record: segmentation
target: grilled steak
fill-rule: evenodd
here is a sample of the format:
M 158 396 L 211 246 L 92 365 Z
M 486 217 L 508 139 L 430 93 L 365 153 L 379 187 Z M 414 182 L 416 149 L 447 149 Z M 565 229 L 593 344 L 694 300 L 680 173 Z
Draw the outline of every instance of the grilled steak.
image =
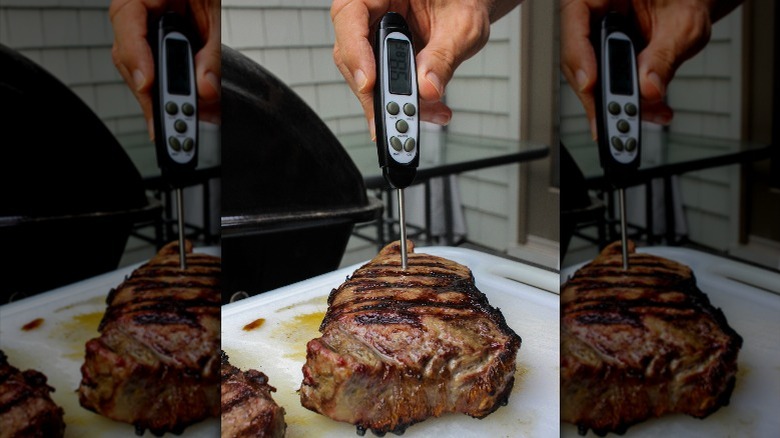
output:
M 386 247 L 371 261 L 354 272 L 350 279 L 329 294 L 329 307 L 320 328 L 322 337 L 309 341 L 300 392 L 302 406 L 339 421 L 355 424 L 361 436 L 368 428 L 380 436 L 389 431 L 400 435 L 410 425 L 447 412 L 459 412 L 481 419 L 507 403 L 514 382 L 515 362 L 521 339 L 507 325 L 500 311 L 490 306 L 486 297 L 476 288 L 470 269 L 444 258 L 413 253 L 413 244 L 408 241 L 409 257 L 408 269 L 404 272 L 400 265 L 400 242 L 394 242 Z
M 268 384 L 268 377 L 261 372 L 253 369 L 242 371 L 230 363 L 227 355 L 223 350 L 221 358 L 222 365 L 221 372 L 222 379 L 221 390 L 221 437 L 226 438 L 280 438 L 284 436 L 286 428 L 284 417 L 285 412 L 283 408 L 276 404 L 271 394 L 277 390 Z
M 100 336 L 87 342 L 85 363 L 81 366 L 82 378 L 78 391 L 80 405 L 114 420 L 134 424 L 139 435 L 147 429 L 158 436 L 166 432 L 180 433 L 188 425 L 219 414 L 220 320 L 220 258 L 192 252 L 191 244 L 187 243 L 187 269 L 181 270 L 179 264 L 178 244 L 174 242 L 163 247 L 155 257 L 137 269 L 115 289 L 108 294 L 106 311 L 99 326 Z
M 600 436 L 610 432 L 623 433 L 630 425 L 668 413 L 684 413 L 699 418 L 705 417 L 728 403 L 735 383 L 738 353 L 743 340 L 728 324 L 722 312 L 711 305 L 706 295 L 698 289 L 691 269 L 676 262 L 648 254 L 636 253 L 632 241 L 629 247 L 629 270 L 623 271 L 620 241 L 607 246 L 598 257 L 575 273 L 564 285 L 561 297 L 562 328 L 561 371 L 562 420 L 575 424 L 583 436 L 590 429 Z
M 55 389 L 48 385 L 46 376 L 36 370 L 27 370 L 23 372 L 8 363 L 6 354 L 0 349 L 0 438 L 55 438 L 64 436 L 65 425 L 63 418 L 64 413 L 63 409 L 55 404 L 49 395 Z

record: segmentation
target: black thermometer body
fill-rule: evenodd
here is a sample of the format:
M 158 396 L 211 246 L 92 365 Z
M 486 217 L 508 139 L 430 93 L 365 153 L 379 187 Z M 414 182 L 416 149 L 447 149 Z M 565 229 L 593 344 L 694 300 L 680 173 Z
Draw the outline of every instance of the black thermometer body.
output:
M 377 74 L 376 85 L 374 89 L 374 105 L 376 140 L 379 162 L 385 178 L 393 188 L 402 189 L 408 187 L 414 180 L 419 162 L 419 100 L 415 56 L 411 34 L 403 17 L 397 13 L 389 12 L 380 21 L 377 28 L 374 48 Z
M 600 162 L 608 181 L 618 187 L 625 187 L 628 176 L 640 166 L 641 125 L 640 98 L 635 45 L 629 28 L 624 17 L 616 13 L 609 13 L 594 32 L 594 47 L 596 51 L 599 72 L 599 79 L 594 93 L 597 121 L 599 153 Z
M 186 178 L 197 165 L 198 145 L 198 123 L 197 90 L 195 78 L 193 36 L 187 23 L 182 16 L 167 12 L 157 20 L 151 22 L 149 28 L 149 37 L 155 62 L 155 83 L 153 87 L 153 103 L 155 138 L 157 160 L 164 180 L 176 187 L 183 186 Z

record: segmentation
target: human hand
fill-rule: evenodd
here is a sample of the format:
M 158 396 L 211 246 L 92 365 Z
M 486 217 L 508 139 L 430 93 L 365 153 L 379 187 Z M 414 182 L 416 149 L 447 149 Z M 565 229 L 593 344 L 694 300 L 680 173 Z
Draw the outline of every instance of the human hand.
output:
M 154 130 L 151 88 L 154 82 L 155 69 L 152 52 L 147 40 L 148 15 L 160 15 L 171 10 L 191 18 L 204 45 L 194 56 L 199 103 L 199 119 L 219 124 L 220 118 L 220 0 L 113 0 L 108 11 L 114 30 L 114 42 L 112 50 L 112 58 L 117 69 L 139 102 L 147 122 L 150 138 L 154 139 Z
M 661 124 L 670 124 L 674 112 L 664 101 L 668 84 L 681 64 L 697 53 L 708 43 L 713 23 L 739 4 L 738 0 L 624 0 L 561 0 L 561 62 L 564 75 L 584 106 L 595 140 L 597 133 L 595 122 L 595 108 L 593 92 L 597 77 L 597 64 L 594 50 L 590 41 L 590 24 L 592 19 L 602 17 L 612 9 L 633 18 L 647 44 L 637 57 L 643 120 Z
M 442 125 L 448 124 L 453 112 L 441 100 L 456 68 L 464 61 L 478 52 L 487 43 L 491 23 L 505 14 L 520 2 L 520 0 L 503 0 L 499 1 L 471 0 L 434 2 L 421 0 L 391 1 L 347 0 L 334 0 L 331 6 L 331 16 L 334 26 L 336 40 L 333 53 L 335 63 L 361 104 L 367 119 L 372 138 L 375 138 L 373 95 L 376 73 L 372 44 L 371 28 L 391 9 L 404 16 L 413 35 L 415 47 L 419 50 L 416 57 L 420 104 L 420 115 L 422 120 Z

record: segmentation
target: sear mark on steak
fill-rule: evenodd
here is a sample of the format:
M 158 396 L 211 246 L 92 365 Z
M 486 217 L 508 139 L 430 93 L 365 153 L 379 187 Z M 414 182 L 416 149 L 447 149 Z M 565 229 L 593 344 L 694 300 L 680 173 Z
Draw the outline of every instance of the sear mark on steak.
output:
M 285 412 L 272 398 L 272 393 L 277 390 L 268 384 L 268 379 L 265 374 L 257 370 L 251 369 L 243 371 L 231 364 L 228 355 L 222 350 L 221 357 L 221 438 L 280 438 L 285 435 L 286 425 L 284 418 Z
M 50 394 L 55 389 L 47 384 L 47 377 L 39 371 L 33 370 L 21 371 L 14 366 L 10 365 L 4 352 L 0 349 L 0 437 L 7 438 L 55 438 L 64 436 L 65 424 L 63 419 L 64 411 L 51 398 Z
M 561 297 L 561 420 L 577 425 L 580 434 L 585 435 L 590 428 L 600 437 L 609 432 L 621 434 L 633 424 L 669 413 L 683 413 L 699 418 L 704 418 L 729 402 L 736 378 L 738 353 L 743 340 L 728 324 L 722 311 L 712 306 L 707 296 L 698 288 L 691 268 L 679 263 L 649 254 L 636 253 L 633 242 L 629 242 L 629 270 L 623 270 L 620 241 L 605 247 L 599 256 L 576 272 L 563 286 Z
M 331 292 L 328 299 L 329 308 L 320 327 L 321 337 L 308 342 L 300 394 L 302 406 L 333 419 L 355 425 L 360 436 L 369 430 L 379 437 L 389 432 L 401 435 L 410 425 L 447 412 L 458 412 L 477 418 L 483 418 L 507 403 L 513 385 L 517 354 L 522 340 L 507 324 L 501 312 L 490 305 L 485 295 L 476 288 L 471 271 L 465 266 L 443 258 L 415 253 L 412 242 L 408 240 L 409 264 L 405 272 L 400 265 L 400 242 L 394 242 L 382 249 L 374 259 L 354 272 L 341 286 Z
M 85 361 L 81 368 L 82 378 L 78 389 L 79 403 L 85 408 L 117 421 L 133 424 L 139 436 L 147 430 L 158 436 L 168 432 L 179 434 L 189 425 L 219 415 L 219 371 L 221 281 L 221 258 L 193 252 L 189 241 L 186 248 L 187 268 L 182 271 L 179 266 L 178 242 L 172 242 L 163 247 L 155 257 L 137 269 L 116 288 L 110 291 L 107 298 L 107 308 L 99 326 L 100 336 L 87 342 Z

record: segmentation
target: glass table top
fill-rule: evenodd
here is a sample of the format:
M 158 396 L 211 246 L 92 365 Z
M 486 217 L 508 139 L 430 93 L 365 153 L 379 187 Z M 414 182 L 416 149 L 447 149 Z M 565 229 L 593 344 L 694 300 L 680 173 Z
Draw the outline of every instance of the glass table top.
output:
M 661 177 L 720 166 L 743 163 L 769 157 L 771 145 L 761 143 L 678 134 L 672 134 L 657 130 L 644 130 L 642 136 L 641 163 L 637 173 L 635 182 L 640 183 L 652 178 Z M 586 135 L 564 137 L 562 141 L 583 173 L 590 186 L 603 184 L 603 171 L 600 165 L 596 143 Z
M 436 133 L 430 134 L 423 131 L 421 135 L 421 155 L 416 181 L 499 165 L 524 162 L 543 158 L 550 154 L 550 145 L 533 142 L 444 133 L 440 134 Z M 363 176 L 368 188 L 379 188 L 384 184 L 375 144 L 364 134 L 353 134 L 345 136 L 340 136 L 340 140 L 346 149 Z

